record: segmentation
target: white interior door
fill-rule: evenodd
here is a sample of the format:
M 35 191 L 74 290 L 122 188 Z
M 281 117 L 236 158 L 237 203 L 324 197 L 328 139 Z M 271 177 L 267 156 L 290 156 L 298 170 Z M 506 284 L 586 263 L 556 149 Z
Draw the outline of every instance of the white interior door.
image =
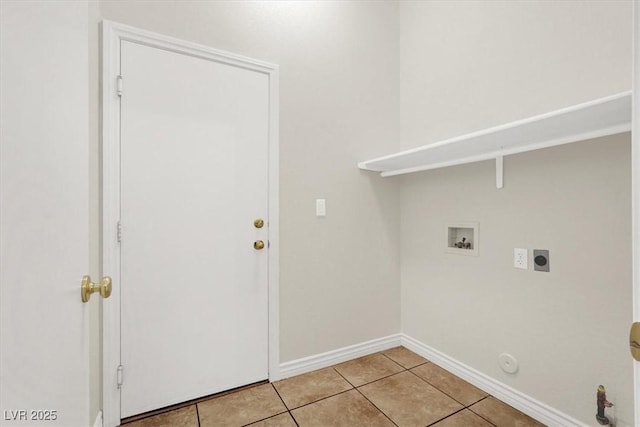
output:
M 123 377 L 121 415 L 125 417 L 254 382 L 268 378 L 268 291 L 267 274 L 269 99 L 269 80 L 265 73 L 123 40 L 121 47 L 121 73 L 123 80 L 121 111 L 121 328 Z M 253 248 L 257 239 L 266 242 L 263 251 Z M 265 227 L 256 229 L 253 221 L 264 218 Z
M 21 2 L 1 1 L 0 6 L 0 108 L 1 114 L 0 143 L 0 426 L 47 426 L 84 427 L 93 424 L 95 414 L 89 414 L 89 311 L 98 304 L 95 295 L 88 304 L 82 304 L 80 296 L 81 277 L 89 271 L 88 109 L 88 11 L 86 2 Z

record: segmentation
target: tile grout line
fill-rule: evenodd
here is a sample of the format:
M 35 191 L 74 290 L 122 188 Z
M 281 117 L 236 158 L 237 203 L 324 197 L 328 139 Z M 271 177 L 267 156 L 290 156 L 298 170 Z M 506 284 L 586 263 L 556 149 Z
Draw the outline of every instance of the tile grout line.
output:
M 338 365 L 334 365 L 330 367 L 342 378 L 353 388 L 351 389 L 355 389 L 356 387 L 343 375 L 334 367 Z
M 411 370 L 423 365 L 425 364 L 422 364 L 408 370 L 413 374 L 447 396 L 464 406 L 466 409 L 485 399 L 491 395 L 481 390 L 480 391 L 487 394 L 476 401 L 475 401 L 468 405 L 458 400 L 453 396 L 449 394 L 436 385 L 432 383 L 428 380 L 422 377 Z M 449 374 L 459 379 L 462 379 L 448 371 L 444 370 Z M 478 388 L 471 384 L 469 384 L 473 387 Z
M 468 405 L 464 404 L 465 403 L 459 401 L 442 390 L 435 385 L 426 380 L 410 370 L 408 371 L 418 378 L 425 382 L 439 391 L 452 399 L 463 406 L 463 408 L 448 416 L 442 419 L 447 418 L 457 413 L 467 409 L 476 415 L 489 423 L 493 426 L 497 426 L 489 420 L 477 413 L 470 409 L 471 407 L 484 400 L 492 396 L 488 394 L 480 399 Z M 451 375 L 455 375 L 450 373 Z
M 274 383 L 270 383 L 273 388 L 280 399 L 287 410 L 287 412 L 296 425 L 298 427 L 299 427 L 299 425 L 297 421 L 291 412 L 291 410 L 288 406 L 275 386 L 275 384 Z
M 395 426 L 398 427 L 398 425 L 391 419 L 389 415 L 388 415 L 380 408 L 363 394 L 358 388 L 354 389 L 366 400 L 379 411 L 386 418 Z
M 288 412 L 291 418 L 294 422 L 297 427 L 299 427 L 299 424 L 294 416 L 291 412 L 290 410 L 289 412 Z
M 381 350 L 380 352 L 369 354 L 371 355 L 364 356 L 334 365 L 330 366 L 333 370 L 337 373 L 355 389 L 375 382 L 392 376 L 401 373 L 402 371 L 395 372 L 368 382 L 366 382 L 357 386 L 350 381 L 342 374 L 339 371 L 336 367 L 343 364 L 348 363 L 354 360 L 360 359 L 373 356 L 379 354 L 383 356 L 397 365 L 404 371 L 407 371 L 408 369 L 384 354 Z
M 286 413 L 289 413 L 288 408 L 275 388 L 275 387 L 271 381 L 267 383 L 262 385 L 266 385 L 266 384 L 271 385 L 274 390 L 283 404 L 285 408 L 285 411 L 279 412 L 266 417 L 262 418 L 259 419 L 246 424 L 242 424 L 243 427 L 247 427 L 272 418 Z
M 466 409 L 467 409 L 466 405 L 458 401 L 430 383 L 410 370 L 423 365 L 431 362 L 427 360 L 427 362 L 419 364 L 411 368 L 407 368 L 399 363 L 395 361 L 385 354 L 381 353 L 386 357 L 401 366 L 404 370 L 404 372 L 408 372 L 416 377 L 443 394 L 463 406 L 462 408 L 440 419 L 433 423 L 429 424 L 429 426 L 433 425 L 441 421 Z M 385 413 L 372 402 L 357 388 L 358 392 L 359 392 L 388 418 L 393 422 Z M 377 381 L 391 377 L 391 376 L 384 377 L 366 384 L 364 384 L 360 387 L 370 384 Z M 401 371 L 396 374 L 402 373 Z
M 340 395 L 352 390 L 356 390 L 361 395 L 379 411 L 395 426 L 397 425 L 388 415 L 377 406 L 362 393 L 359 388 L 393 376 L 401 373 L 407 371 L 419 379 L 443 394 L 462 406 L 460 409 L 428 425 L 431 426 L 467 409 L 491 425 L 496 426 L 492 422 L 471 410 L 470 407 L 490 397 L 490 395 L 485 396 L 469 405 L 464 404 L 418 375 L 410 370 L 433 362 L 427 360 L 426 362 L 407 368 L 394 360 L 382 352 L 378 352 L 371 355 L 380 354 L 397 365 L 402 368 L 402 370 L 366 383 L 356 386 L 343 375 L 336 367 L 344 363 L 348 363 L 349 361 L 329 366 L 332 369 L 352 387 L 352 389 L 343 391 L 294 408 L 297 409 L 314 404 L 332 397 Z M 292 413 L 291 415 L 294 421 L 298 425 Z M 291 413 L 293 409 L 288 411 Z
M 125 426 L 132 423 L 151 418 L 195 405 L 216 399 L 265 384 L 269 384 L 269 380 L 264 380 L 234 388 L 203 396 L 171 405 L 146 412 L 125 418 L 121 426 Z
M 393 425 L 397 427 L 397 424 L 383 411 L 364 395 L 359 389 L 359 388 L 373 383 L 393 376 L 399 374 L 403 372 L 410 372 L 410 369 L 429 363 L 431 363 L 430 361 L 425 359 L 426 361 L 415 366 L 411 368 L 408 368 L 388 356 L 382 351 L 370 355 L 380 354 L 385 357 L 385 358 L 401 368 L 402 370 L 391 374 L 386 376 L 381 377 L 375 380 L 367 382 L 358 386 L 356 386 L 349 381 L 346 377 L 339 372 L 336 368 L 339 364 L 331 366 L 335 372 L 343 378 L 348 383 L 362 396 L 370 403 L 388 419 Z M 347 364 L 348 362 L 342 362 Z
M 265 421 L 278 416 L 289 413 L 289 411 L 285 411 L 280 413 L 272 415 L 268 417 L 259 419 L 248 424 L 243 424 L 240 426 L 245 427 L 249 427 Z
M 371 384 L 380 380 L 388 378 L 401 373 L 404 371 L 408 371 L 403 367 L 403 371 L 399 371 L 385 376 L 379 378 L 362 384 L 358 386 L 353 385 L 352 383 L 347 380 L 352 387 L 356 388 Z M 339 371 L 335 370 L 337 372 L 342 376 Z M 346 381 L 346 379 L 344 376 L 343 379 L 344 377 Z
M 354 391 L 355 389 L 359 394 L 379 411 L 383 414 L 383 416 L 389 420 L 394 426 L 398 427 L 398 425 L 383 411 L 370 400 L 356 387 L 354 387 Z M 350 384 L 351 384 L 341 373 L 334 368 L 334 372 L 335 371 L 346 381 Z
M 262 422 L 270 419 L 275 417 L 289 412 L 290 411 L 285 411 L 263 418 L 253 421 L 247 424 L 242 424 L 243 427 L 246 427 L 254 425 L 260 422 Z
M 382 352 L 374 353 L 375 354 L 379 354 L 383 356 L 387 359 L 391 361 L 395 364 L 399 366 L 405 370 L 409 370 L 405 366 L 396 361 L 389 356 L 388 356 L 381 351 Z
M 472 405 L 470 405 L 467 409 L 473 413 L 474 414 L 486 421 L 493 426 L 497 426 L 494 423 L 480 414 L 477 413 L 471 409 L 471 406 L 473 406 L 480 402 L 485 400 L 489 398 L 494 396 L 488 395 L 482 399 Z
M 339 392 L 335 394 L 328 396 L 322 398 L 311 402 L 306 403 L 302 405 L 289 410 L 289 412 L 291 412 L 295 410 L 315 404 L 333 397 L 346 393 L 355 389 L 355 387 L 353 387 L 353 388 Z
M 429 363 L 433 363 L 425 358 L 425 362 L 420 363 L 414 366 L 408 368 L 398 362 L 389 356 L 382 352 L 379 352 L 379 354 L 381 354 L 387 358 L 400 366 L 406 370 L 410 370 Z
M 449 394 L 445 391 L 439 388 L 439 387 L 418 375 L 410 370 L 409 371 L 409 372 L 432 387 L 446 396 L 463 406 L 463 408 L 467 408 L 472 405 L 482 400 L 488 396 L 485 396 L 477 401 L 474 402 L 469 405 L 464 404 L 466 403 L 461 402 L 454 397 Z
M 490 398 L 501 401 L 488 393 L 478 400 L 467 405 L 457 399 L 411 370 L 433 362 L 429 360 L 411 367 L 406 367 L 381 351 L 370 355 L 364 356 L 362 358 L 379 354 L 401 368 L 401 370 L 365 383 L 356 386 L 343 375 L 336 367 L 349 362 L 358 358 L 332 365 L 324 369 L 331 369 L 352 388 L 342 391 L 302 405 L 291 409 L 287 405 L 273 382 L 266 381 L 254 383 L 249 385 L 199 398 L 147 413 L 139 419 L 128 421 L 134 422 L 166 413 L 173 412 L 191 405 L 195 406 L 198 427 L 202 427 L 199 411 L 199 404 L 242 391 L 266 384 L 270 384 L 286 410 L 255 421 L 245 425 L 250 426 L 287 413 L 296 426 L 300 426 L 294 415 L 293 411 L 354 390 L 384 416 L 394 426 L 399 427 L 392 419 L 363 393 L 360 388 L 391 377 L 407 371 L 431 387 L 463 407 L 430 424 L 426 427 L 435 425 L 466 410 L 486 422 L 491 426 L 496 427 L 495 423 L 473 410 L 472 407 Z M 454 377 L 460 378 L 450 372 L 446 371 Z
M 434 425 L 456 414 L 468 409 L 474 414 L 486 421 L 493 426 L 496 425 L 477 414 L 469 409 L 472 406 L 489 397 L 489 395 L 485 396 L 469 405 L 467 405 L 459 401 L 435 385 L 413 372 L 411 370 L 432 362 L 425 359 L 427 361 L 411 367 L 406 367 L 382 352 L 377 353 L 381 354 L 391 361 L 402 367 L 405 371 L 410 373 L 427 384 L 462 406 L 460 409 L 428 425 L 430 426 Z M 358 392 L 389 419 L 394 425 L 396 425 L 385 413 L 372 402 L 360 391 L 358 387 L 354 387 Z M 402 370 L 396 373 L 361 385 L 361 387 L 403 372 Z M 350 382 L 335 368 L 333 369 L 348 382 Z
M 432 423 L 427 425 L 427 427 L 435 425 L 467 409 L 466 407 L 463 407 L 458 410 Z
M 289 408 L 284 400 L 275 386 L 274 383 L 270 383 L 270 384 L 280 400 L 283 404 L 285 408 L 289 411 Z

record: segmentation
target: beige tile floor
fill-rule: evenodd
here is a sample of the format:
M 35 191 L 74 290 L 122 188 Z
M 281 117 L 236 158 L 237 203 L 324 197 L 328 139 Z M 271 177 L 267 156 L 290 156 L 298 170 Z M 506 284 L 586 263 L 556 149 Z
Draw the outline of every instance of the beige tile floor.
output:
M 231 426 L 282 427 L 327 427 L 386 426 L 411 427 L 415 426 L 454 427 L 514 427 L 543 426 L 540 423 L 403 347 L 397 347 L 392 349 L 270 384 L 264 384 L 205 400 L 192 405 L 125 424 L 125 427 L 214 427 Z

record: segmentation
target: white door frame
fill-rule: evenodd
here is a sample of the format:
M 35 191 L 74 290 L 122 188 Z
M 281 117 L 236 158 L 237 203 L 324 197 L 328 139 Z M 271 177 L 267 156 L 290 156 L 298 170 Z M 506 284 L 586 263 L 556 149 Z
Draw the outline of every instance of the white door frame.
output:
M 120 53 L 121 41 L 128 41 L 264 73 L 269 77 L 269 153 L 268 212 L 269 216 L 268 289 L 269 379 L 273 381 L 279 379 L 279 187 L 279 133 L 278 66 L 155 33 L 104 20 L 102 24 L 102 176 L 102 251 L 102 271 L 114 279 L 111 299 L 104 302 L 102 331 L 103 335 L 103 403 L 104 427 L 114 427 L 120 424 L 120 393 L 117 380 L 117 370 L 120 363 L 121 346 L 120 341 L 120 248 L 118 242 L 118 222 L 120 218 L 120 103 L 118 79 L 120 72 Z
M 633 36 L 632 49 L 632 144 L 632 235 L 632 247 L 633 293 L 633 318 L 634 322 L 640 322 L 640 2 L 636 0 L 633 4 L 633 25 L 632 32 Z M 640 422 L 640 363 L 634 360 L 634 417 L 636 425 Z

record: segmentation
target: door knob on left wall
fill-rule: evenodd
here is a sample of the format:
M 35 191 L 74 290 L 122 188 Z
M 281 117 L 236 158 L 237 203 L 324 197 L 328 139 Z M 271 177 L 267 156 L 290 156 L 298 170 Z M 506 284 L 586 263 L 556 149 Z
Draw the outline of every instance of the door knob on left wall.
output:
M 637 361 L 640 361 L 640 322 L 634 322 L 631 327 L 630 334 L 630 349 L 632 357 Z
M 106 276 L 101 279 L 99 283 L 92 283 L 90 276 L 86 275 L 82 278 L 81 291 L 81 296 L 82 302 L 88 302 L 92 293 L 98 292 L 103 298 L 107 298 L 111 295 L 112 289 L 112 281 L 110 277 Z

